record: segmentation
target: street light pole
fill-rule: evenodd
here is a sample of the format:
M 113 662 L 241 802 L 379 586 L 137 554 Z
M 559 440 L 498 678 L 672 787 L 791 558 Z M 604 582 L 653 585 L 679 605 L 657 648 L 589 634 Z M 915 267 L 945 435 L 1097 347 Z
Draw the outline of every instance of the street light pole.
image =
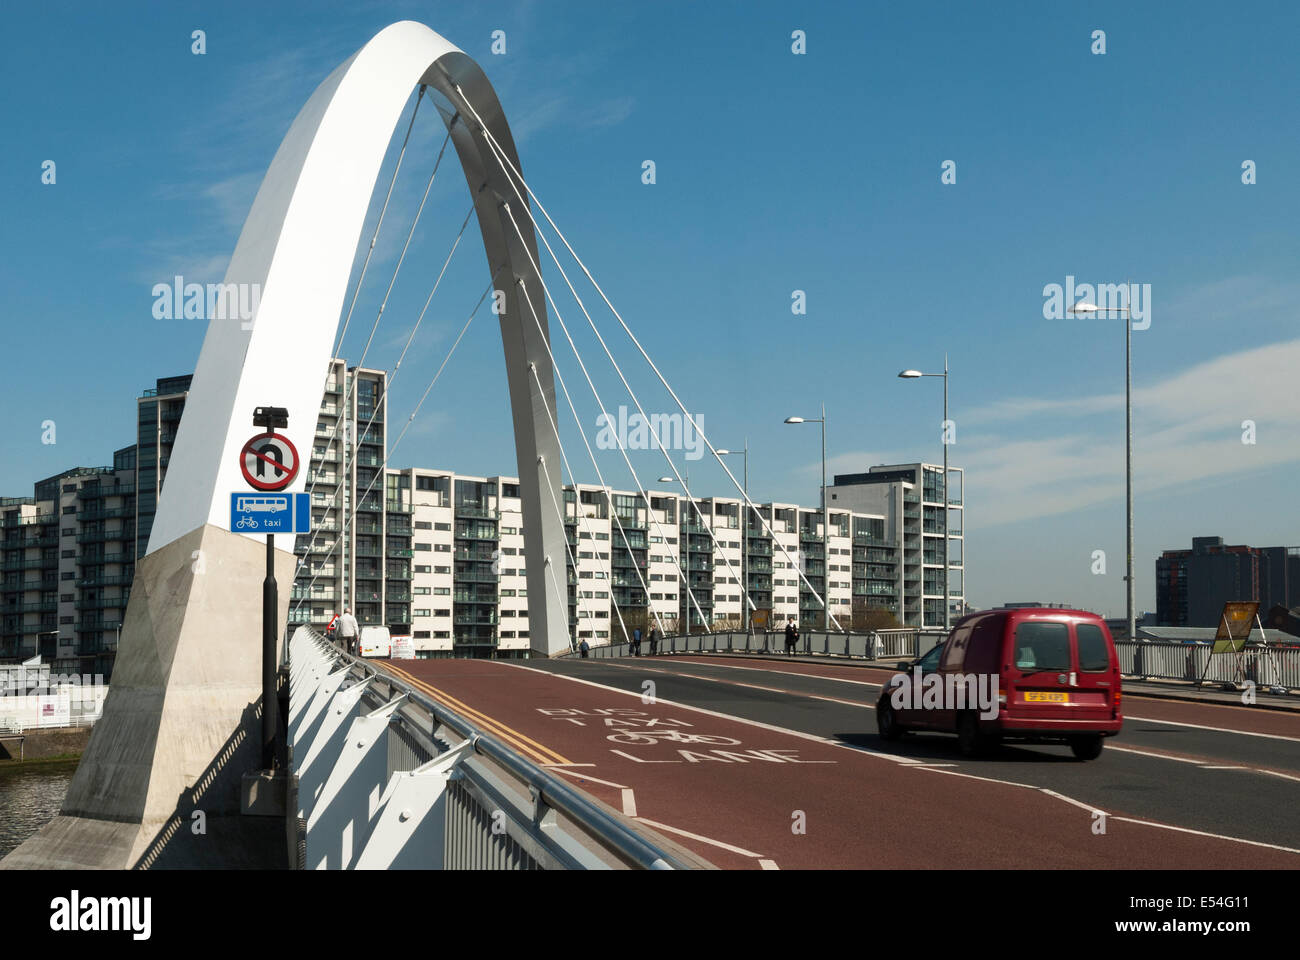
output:
M 822 475 L 821 491 L 823 522 L 823 598 L 823 630 L 829 630 L 831 616 L 829 612 L 829 581 L 827 575 L 829 551 L 829 504 L 826 485 L 826 418 L 825 405 L 823 400 L 821 418 L 787 417 L 784 422 L 788 424 L 820 423 L 822 435 L 822 457 L 821 461 Z
M 1132 414 L 1131 319 L 1129 306 L 1104 308 L 1090 302 L 1082 301 L 1067 310 L 1073 314 L 1093 314 L 1101 312 L 1113 312 L 1119 314 L 1124 321 L 1125 331 L 1125 360 L 1126 400 L 1125 407 L 1126 427 L 1125 476 L 1126 498 L 1126 612 L 1128 639 L 1136 642 L 1134 559 L 1134 529 L 1132 443 Z
M 752 635 L 754 605 L 751 600 L 748 579 L 747 557 L 748 553 L 748 516 L 749 512 L 748 483 L 748 444 L 746 436 L 743 452 L 725 449 L 716 450 L 719 456 L 731 455 L 743 453 L 744 461 L 743 487 L 744 497 L 741 512 L 741 527 L 742 545 L 741 568 L 744 605 L 742 609 L 747 623 L 746 633 Z
M 949 422 L 948 405 L 948 382 L 949 372 L 948 357 L 945 351 L 944 364 L 944 372 L 940 374 L 930 374 L 911 369 L 900 372 L 897 377 L 904 379 L 911 379 L 923 377 L 942 377 L 944 384 L 943 419 L 941 426 L 941 439 L 943 446 L 943 465 L 941 498 L 942 504 L 942 522 L 943 544 L 942 548 L 944 593 L 943 610 L 943 623 L 945 632 L 950 629 L 950 596 L 949 511 L 949 479 L 948 426 Z M 925 618 L 923 603 L 922 608 L 922 624 Z

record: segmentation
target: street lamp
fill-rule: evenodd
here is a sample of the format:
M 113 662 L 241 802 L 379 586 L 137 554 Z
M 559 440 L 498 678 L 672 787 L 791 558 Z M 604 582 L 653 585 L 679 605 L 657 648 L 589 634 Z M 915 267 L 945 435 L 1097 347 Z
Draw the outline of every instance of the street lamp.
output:
M 826 487 L 826 419 L 825 406 L 823 401 L 821 418 L 787 417 L 784 422 L 788 424 L 820 423 L 822 436 L 822 478 L 821 493 L 823 508 L 823 593 L 824 622 L 823 628 L 829 630 L 830 622 L 828 588 L 829 581 L 825 572 L 828 568 L 830 526 L 829 528 L 829 504 Z
M 748 519 L 749 509 L 748 486 L 748 447 L 746 438 L 743 450 L 737 451 L 726 449 L 720 449 L 716 451 L 719 456 L 736 455 L 742 455 L 744 459 L 744 470 L 743 479 L 744 503 L 742 509 L 743 516 L 741 524 L 742 546 L 741 564 L 742 568 L 742 586 L 744 594 L 744 608 L 747 624 L 747 633 L 752 635 L 753 617 L 754 607 L 750 598 L 747 563 L 748 547 Z
M 1130 312 L 1128 307 L 1101 307 L 1086 301 L 1081 301 L 1068 309 L 1068 313 L 1079 315 L 1094 315 L 1102 312 L 1119 314 L 1124 318 L 1125 337 L 1126 393 L 1126 450 L 1125 457 L 1126 491 L 1126 593 L 1128 639 L 1137 641 L 1135 625 L 1134 548 L 1132 447 L 1132 420 L 1131 331 Z
M 686 591 L 682 607 L 685 611 L 686 633 L 689 637 L 691 632 L 690 617 L 690 605 L 692 593 L 690 583 L 690 569 L 689 565 L 690 553 L 689 539 L 690 535 L 689 525 L 681 533 L 684 549 L 684 571 L 683 580 Z M 687 500 L 693 499 L 689 492 L 689 472 L 684 472 L 681 481 Z M 675 483 L 680 481 L 673 477 L 663 476 L 657 479 L 659 483 Z M 681 510 L 681 518 L 689 524 L 689 520 L 685 512 Z
M 943 519 L 943 569 L 944 591 L 943 622 L 945 631 L 950 629 L 949 546 L 948 508 L 949 499 L 948 486 L 949 482 L 948 443 L 948 360 L 945 352 L 945 365 L 943 374 L 929 374 L 913 369 L 902 370 L 897 376 L 902 379 L 912 379 L 930 376 L 944 378 L 944 402 L 942 431 L 943 449 L 943 487 L 941 496 L 943 503 L 942 515 Z M 924 622 L 924 603 L 922 609 L 922 619 Z

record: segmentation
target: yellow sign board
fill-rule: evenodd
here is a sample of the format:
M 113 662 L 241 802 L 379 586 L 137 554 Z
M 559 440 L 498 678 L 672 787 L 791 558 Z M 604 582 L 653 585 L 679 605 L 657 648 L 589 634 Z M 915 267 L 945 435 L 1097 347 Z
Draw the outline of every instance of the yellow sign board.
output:
M 1224 608 L 1217 630 L 1212 653 L 1216 654 L 1240 651 L 1248 638 L 1257 616 L 1260 605 L 1258 601 L 1229 601 L 1224 603 Z

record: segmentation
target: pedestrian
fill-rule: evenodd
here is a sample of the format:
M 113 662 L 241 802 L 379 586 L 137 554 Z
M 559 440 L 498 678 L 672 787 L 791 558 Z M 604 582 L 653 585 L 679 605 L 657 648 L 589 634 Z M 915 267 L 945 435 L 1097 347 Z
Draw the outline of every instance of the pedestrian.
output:
M 641 634 L 641 629 L 639 627 L 634 628 L 631 645 L 631 651 L 633 656 L 640 656 Z
M 792 656 L 797 639 L 797 627 L 793 618 L 790 618 L 787 622 L 785 629 L 785 645 L 787 654 Z
M 356 646 L 359 630 L 357 620 L 352 614 L 349 608 L 345 608 L 343 614 L 338 617 L 335 625 L 338 638 L 344 651 L 352 655 L 356 655 Z
M 581 658 L 589 658 L 590 645 L 586 639 L 583 639 L 579 646 Z
M 650 655 L 653 656 L 657 655 L 659 645 L 662 635 L 658 624 L 651 629 L 649 640 L 650 644 Z

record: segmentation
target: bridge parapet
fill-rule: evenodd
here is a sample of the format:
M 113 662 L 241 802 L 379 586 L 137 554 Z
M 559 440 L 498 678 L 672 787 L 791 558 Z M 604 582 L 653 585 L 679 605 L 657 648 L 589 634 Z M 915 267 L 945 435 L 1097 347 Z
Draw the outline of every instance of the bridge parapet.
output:
M 297 629 L 291 641 L 289 736 L 291 765 L 290 817 L 297 820 L 297 864 L 300 868 L 361 869 L 679 869 L 690 865 L 648 840 L 601 806 L 418 689 L 368 663 L 343 653 L 306 625 Z

